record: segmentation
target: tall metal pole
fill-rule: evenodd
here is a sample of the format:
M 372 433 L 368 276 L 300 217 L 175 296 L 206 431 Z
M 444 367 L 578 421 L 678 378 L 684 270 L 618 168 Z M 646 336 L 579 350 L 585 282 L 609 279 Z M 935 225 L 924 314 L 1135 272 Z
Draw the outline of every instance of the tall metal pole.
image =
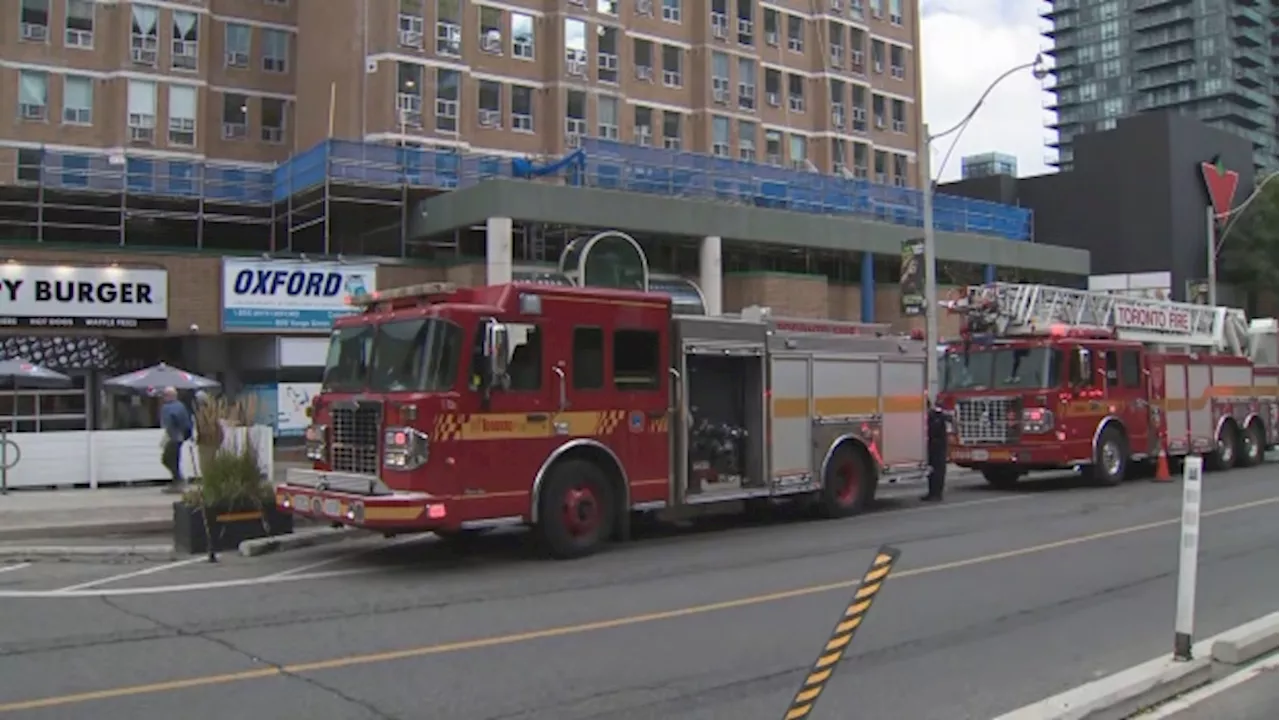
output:
M 932 178 L 930 167 L 930 152 L 931 140 L 927 123 L 923 123 L 921 147 L 917 162 L 922 210 L 922 220 L 924 235 L 924 293 L 926 332 L 926 378 L 928 398 L 931 403 L 935 400 L 938 392 L 938 347 L 939 339 L 935 241 Z
M 1207 205 L 1205 222 L 1206 232 L 1207 264 L 1207 299 L 1209 307 L 1217 307 L 1217 298 L 1216 261 L 1217 246 L 1215 228 L 1216 219 L 1213 205 Z

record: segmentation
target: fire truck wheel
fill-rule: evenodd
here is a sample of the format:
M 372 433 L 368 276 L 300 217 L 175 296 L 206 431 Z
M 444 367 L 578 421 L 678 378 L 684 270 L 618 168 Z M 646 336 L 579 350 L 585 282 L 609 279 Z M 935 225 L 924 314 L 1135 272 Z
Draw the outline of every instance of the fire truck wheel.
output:
M 1221 471 L 1230 469 L 1235 466 L 1240 455 L 1240 442 L 1236 426 L 1231 420 L 1223 422 L 1217 438 L 1217 449 L 1205 457 L 1210 470 Z
M 1255 419 L 1246 429 L 1243 435 L 1242 449 L 1240 463 L 1241 467 L 1252 467 L 1261 464 L 1265 455 L 1265 442 L 1261 423 Z
M 538 534 L 548 554 L 556 559 L 572 559 L 592 554 L 611 535 L 615 517 L 612 489 L 607 476 L 597 465 L 587 460 L 572 459 L 559 462 L 554 466 L 540 494 Z
M 869 465 L 866 458 L 857 446 L 851 443 L 845 443 L 834 452 L 828 464 L 819 497 L 818 509 L 822 516 L 828 518 L 840 518 L 854 515 L 864 510 L 873 498 L 875 479 L 868 470 Z
M 982 474 L 985 480 L 993 487 L 1000 489 L 1011 489 L 1016 485 L 1024 473 L 1012 468 L 1000 467 L 982 469 Z
M 1094 462 L 1090 472 L 1091 479 L 1098 484 L 1111 486 L 1120 484 L 1126 477 L 1129 459 L 1127 443 L 1123 433 L 1115 425 L 1105 429 L 1099 438 L 1095 452 Z

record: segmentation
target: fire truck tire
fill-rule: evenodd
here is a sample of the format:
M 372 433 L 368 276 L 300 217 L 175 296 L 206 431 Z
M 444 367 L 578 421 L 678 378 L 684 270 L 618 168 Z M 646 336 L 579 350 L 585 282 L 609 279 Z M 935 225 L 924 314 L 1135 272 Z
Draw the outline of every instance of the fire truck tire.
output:
M 985 480 L 992 486 L 999 489 L 1010 489 L 1014 487 L 1022 477 L 1023 473 L 1013 468 L 999 467 L 995 468 L 987 468 L 982 470 L 982 474 Z
M 1265 456 L 1265 437 L 1260 420 L 1254 419 L 1248 426 L 1243 434 L 1242 449 L 1239 463 L 1241 467 L 1253 467 L 1262 463 Z
M 865 452 L 853 442 L 846 442 L 837 448 L 829 460 L 823 479 L 823 486 L 819 493 L 818 512 L 823 517 L 833 519 L 847 517 L 860 513 L 869 506 L 874 496 L 876 479 L 870 470 L 870 464 Z
M 1128 444 L 1124 434 L 1118 427 L 1112 425 L 1104 430 L 1099 439 L 1095 449 L 1094 462 L 1088 472 L 1091 480 L 1100 485 L 1113 486 L 1122 483 L 1126 477 L 1129 463 L 1129 453 Z
M 605 472 L 593 462 L 583 459 L 569 459 L 555 463 L 539 496 L 539 520 L 536 532 L 546 552 L 555 559 L 572 559 L 586 556 L 595 552 L 604 541 L 611 537 L 616 518 L 616 510 L 613 499 L 613 489 Z
M 1221 424 L 1217 440 L 1217 446 L 1214 451 L 1206 454 L 1206 463 L 1211 471 L 1223 471 L 1235 467 L 1241 458 L 1241 442 L 1237 426 L 1232 420 L 1229 419 Z

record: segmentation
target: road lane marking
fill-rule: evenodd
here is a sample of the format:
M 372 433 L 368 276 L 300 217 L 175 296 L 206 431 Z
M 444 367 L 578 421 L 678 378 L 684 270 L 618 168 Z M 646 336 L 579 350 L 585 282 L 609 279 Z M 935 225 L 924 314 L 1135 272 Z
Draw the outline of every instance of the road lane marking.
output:
M 676 619 L 765 604 L 857 587 L 859 578 L 675 609 L 531 631 L 308 662 L 216 675 L 66 694 L 0 704 L 0 714 L 80 704 L 96 701 L 148 695 L 280 676 L 301 674 L 468 651 L 581 634 Z M 1178 524 L 1182 518 L 1174 517 L 976 557 L 896 572 L 892 577 L 893 581 L 1034 554 L 1100 540 L 1123 536 Z M 1273 497 L 1205 511 L 1201 516 L 1207 518 L 1274 504 L 1280 499 Z
M 145 576 L 180 567 L 207 561 L 204 556 L 173 562 L 136 571 L 111 576 L 54 590 L 52 593 L 59 595 L 76 591 L 80 591 L 123 580 Z
M 20 563 L 0 566 L 0 573 L 11 572 L 23 569 L 31 566 L 33 564 L 29 562 Z

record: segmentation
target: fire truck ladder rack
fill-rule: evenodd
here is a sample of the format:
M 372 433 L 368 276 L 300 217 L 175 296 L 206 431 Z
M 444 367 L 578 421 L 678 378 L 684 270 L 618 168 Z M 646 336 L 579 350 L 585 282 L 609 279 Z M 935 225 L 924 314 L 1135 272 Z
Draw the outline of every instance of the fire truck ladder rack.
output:
M 969 333 L 990 333 L 1000 337 L 1050 334 L 1060 329 L 1095 331 L 1121 339 L 1171 347 L 1181 347 L 1247 356 L 1250 350 L 1249 326 L 1242 310 L 1065 288 L 1039 284 L 995 283 L 969 287 L 962 298 L 947 304 L 952 310 L 967 315 Z

